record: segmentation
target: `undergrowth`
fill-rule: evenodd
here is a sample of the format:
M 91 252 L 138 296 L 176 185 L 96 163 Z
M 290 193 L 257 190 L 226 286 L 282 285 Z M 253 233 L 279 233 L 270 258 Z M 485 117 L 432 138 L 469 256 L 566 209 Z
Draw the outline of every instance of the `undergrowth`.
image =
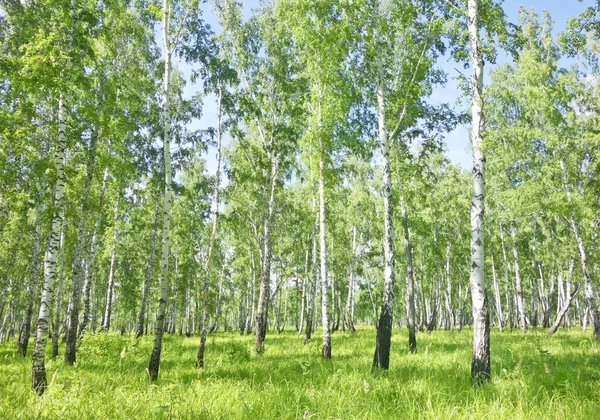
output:
M 253 337 L 230 333 L 216 333 L 208 337 L 204 371 L 194 368 L 199 338 L 165 335 L 159 380 L 149 384 L 146 370 L 153 338 L 99 334 L 86 336 L 79 350 L 77 366 L 64 365 L 61 357 L 47 363 L 49 389 L 41 398 L 31 390 L 31 359 L 17 356 L 14 342 L 0 344 L 0 419 L 38 418 L 83 419 L 119 418 L 128 419 L 164 418 L 227 419 L 235 418 L 268 419 L 304 418 L 325 419 L 437 418 L 509 419 L 528 418 L 600 418 L 600 346 L 580 331 L 560 331 L 550 338 L 541 330 L 524 334 L 492 331 L 492 382 L 479 388 L 470 386 L 471 329 L 418 334 L 418 354 L 408 354 L 407 330 L 394 330 L 390 370 L 370 372 L 376 335 L 374 328 L 361 328 L 354 334 L 336 332 L 332 337 L 333 360 L 320 360 L 320 330 L 316 331 L 312 342 L 305 346 L 295 331 L 268 332 L 263 355 L 253 350 Z

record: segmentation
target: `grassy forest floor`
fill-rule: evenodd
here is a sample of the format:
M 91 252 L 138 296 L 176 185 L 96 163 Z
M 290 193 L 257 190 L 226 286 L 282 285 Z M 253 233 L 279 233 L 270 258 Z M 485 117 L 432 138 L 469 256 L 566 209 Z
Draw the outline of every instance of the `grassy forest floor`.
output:
M 355 335 L 336 332 L 332 337 L 333 360 L 320 360 L 320 330 L 316 331 L 314 340 L 306 347 L 294 331 L 267 334 L 265 353 L 259 356 L 253 349 L 253 337 L 229 333 L 212 334 L 207 339 L 206 370 L 197 372 L 194 365 L 199 338 L 165 335 L 159 381 L 149 386 L 146 371 L 152 343 L 152 336 L 144 337 L 137 342 L 133 336 L 107 335 L 87 335 L 79 351 L 77 367 L 65 366 L 61 357 L 47 363 L 49 390 L 40 398 L 31 389 L 31 359 L 15 356 L 15 343 L 0 344 L 0 418 L 58 418 L 62 419 L 139 418 L 252 418 L 256 420 L 272 418 L 374 418 L 443 418 L 509 419 L 522 418 L 600 418 L 600 346 L 592 341 L 589 332 L 559 330 L 555 336 L 549 337 L 541 330 L 527 333 L 524 337 L 520 332 L 492 332 L 492 383 L 474 390 L 469 383 L 471 330 L 455 331 L 437 331 L 418 334 L 418 354 L 407 354 L 407 329 L 394 330 L 390 371 L 370 373 L 375 337 L 375 328 L 361 328 Z

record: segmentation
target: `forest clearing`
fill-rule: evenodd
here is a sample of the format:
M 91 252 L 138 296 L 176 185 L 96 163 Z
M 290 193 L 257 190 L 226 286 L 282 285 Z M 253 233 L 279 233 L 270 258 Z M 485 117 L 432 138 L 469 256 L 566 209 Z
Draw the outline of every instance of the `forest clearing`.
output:
M 79 349 L 77 367 L 66 366 L 60 359 L 48 364 L 52 384 L 41 400 L 31 388 L 28 363 L 4 343 L 0 348 L 2 364 L 9 363 L 0 372 L 0 417 L 5 418 L 71 418 L 86 419 L 109 418 L 137 419 L 158 418 L 242 418 L 265 419 L 309 418 L 368 419 L 404 418 L 444 419 L 465 418 L 490 419 L 594 419 L 600 415 L 600 388 L 598 372 L 600 353 L 590 334 L 582 334 L 580 330 L 561 331 L 551 338 L 542 330 L 533 331 L 523 338 L 519 332 L 492 332 L 492 381 L 484 388 L 473 388 L 469 382 L 471 329 L 417 334 L 421 348 L 417 354 L 411 354 L 401 344 L 408 340 L 407 329 L 394 330 L 390 370 L 371 373 L 372 344 L 375 338 L 374 328 L 360 327 L 355 334 L 337 332 L 331 337 L 336 354 L 330 361 L 319 358 L 320 342 L 304 346 L 302 338 L 293 329 L 271 336 L 263 354 L 254 352 L 252 337 L 231 332 L 215 334 L 208 339 L 205 371 L 194 367 L 198 339 L 177 335 L 165 335 L 161 378 L 155 383 L 149 383 L 146 372 L 148 355 L 152 345 L 150 337 L 111 335 L 92 335 Z
M 600 1 L 447 0 L 0 0 L 0 418 L 455 418 L 600 418 L 600 311 Z

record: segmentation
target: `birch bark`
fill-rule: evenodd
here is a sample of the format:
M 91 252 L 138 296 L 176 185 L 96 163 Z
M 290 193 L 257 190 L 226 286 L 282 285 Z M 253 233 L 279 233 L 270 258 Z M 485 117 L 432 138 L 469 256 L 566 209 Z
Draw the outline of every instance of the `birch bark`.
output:
M 39 197 L 39 201 L 36 209 L 35 228 L 30 267 L 30 277 L 26 292 L 26 310 L 24 323 L 21 329 L 18 341 L 18 349 L 17 353 L 25 357 L 26 356 L 31 330 L 31 326 L 33 315 L 34 295 L 38 274 L 38 263 L 40 247 L 41 221 L 41 217 L 43 209 L 43 202 L 42 197 L 46 182 L 42 182 Z
M 156 243 L 158 227 L 159 208 L 160 200 L 157 192 L 155 209 L 152 241 L 150 257 L 146 269 L 146 275 L 144 285 L 141 305 L 136 328 L 136 339 L 142 336 L 144 332 L 144 322 L 146 310 L 148 303 L 150 287 L 150 282 L 153 270 L 154 262 L 156 251 Z
M 163 83 L 163 96 L 162 100 L 163 110 L 163 156 L 165 181 L 164 188 L 162 239 L 160 269 L 160 298 L 156 318 L 154 342 L 148 369 L 150 379 L 154 382 L 158 377 L 162 347 L 162 342 L 164 331 L 164 325 L 169 289 L 168 265 L 169 255 L 170 223 L 172 170 L 171 166 L 170 143 L 170 126 L 171 122 L 170 107 L 170 64 L 172 51 L 169 37 L 170 7 L 168 0 L 163 0 L 163 11 L 162 22 L 165 57 Z
M 56 180 L 54 188 L 54 211 L 46 260 L 44 266 L 44 280 L 36 330 L 36 335 L 32 359 L 32 387 L 39 395 L 43 394 L 47 387 L 47 381 L 45 365 L 45 349 L 49 333 L 50 311 L 50 306 L 53 299 L 56 274 L 56 263 L 60 245 L 60 237 L 63 221 L 61 210 L 63 204 L 66 179 L 64 168 L 66 143 L 66 119 L 62 95 L 58 104 L 58 136 L 54 160 L 56 172 Z
M 355 273 L 356 255 L 357 251 L 356 238 L 357 231 L 356 226 L 353 226 L 352 254 L 350 266 L 350 272 L 348 286 L 348 293 L 345 311 L 345 318 L 349 331 L 353 333 L 356 331 L 354 324 L 353 314 L 354 298 Z
M 319 227 L 320 249 L 321 286 L 322 298 L 321 306 L 323 339 L 322 342 L 322 359 L 331 359 L 331 339 L 329 322 L 328 303 L 328 283 L 327 260 L 326 229 L 325 199 L 324 184 L 324 159 L 322 155 L 319 164 Z M 323 143 L 321 139 L 321 151 L 323 147 Z
M 269 302 L 271 294 L 270 288 L 271 260 L 271 223 L 274 210 L 275 191 L 279 162 L 275 157 L 271 157 L 271 168 L 269 177 L 270 181 L 270 190 L 267 209 L 263 218 L 262 246 L 263 248 L 262 253 L 260 287 L 258 305 L 255 322 L 255 347 L 257 352 L 262 352 L 264 348 L 264 340 L 266 336 L 268 317 Z
M 500 291 L 497 279 L 495 264 L 494 257 L 492 253 L 491 255 L 492 273 L 493 277 L 493 281 L 494 293 L 496 308 L 496 312 L 498 320 L 498 324 L 500 332 L 502 332 L 504 323 L 502 308 L 500 293 Z
M 112 312 L 112 302 L 114 293 L 115 275 L 116 253 L 119 231 L 117 224 L 118 223 L 118 219 L 119 197 L 117 197 L 114 213 L 114 221 L 112 242 L 111 246 L 110 263 L 106 296 L 105 299 L 105 304 L 101 327 L 101 331 L 109 332 Z
M 79 319 L 79 309 L 83 285 L 85 277 L 84 248 L 86 240 L 86 234 L 85 230 L 86 226 L 89 207 L 89 198 L 95 165 L 97 142 L 98 136 L 94 128 L 91 135 L 86 166 L 86 175 L 82 192 L 81 207 L 77 231 L 77 235 L 74 258 L 72 269 L 72 278 L 71 293 L 67 317 L 66 345 L 65 352 L 65 363 L 72 365 L 76 362 L 76 344 L 78 335 Z
M 383 162 L 383 191 L 384 215 L 384 285 L 381 311 L 377 331 L 375 352 L 373 362 L 373 368 L 379 368 L 388 369 L 393 320 L 393 305 L 394 269 L 395 261 L 393 241 L 394 240 L 391 174 L 390 144 L 385 125 L 385 114 L 383 68 L 380 63 L 379 68 L 380 74 L 377 93 L 378 125 L 379 139 Z
M 594 340 L 600 340 L 600 315 L 598 311 L 594 293 L 593 282 L 591 272 L 589 269 L 587 259 L 587 252 L 582 238 L 580 232 L 578 223 L 575 219 L 574 212 L 571 210 L 570 219 L 571 227 L 575 237 L 580 256 L 581 267 L 584 273 L 585 283 L 585 292 L 584 296 L 587 307 L 589 311 L 592 327 Z M 571 204 L 571 194 L 568 186 L 567 175 L 563 159 L 559 160 L 564 179 L 564 186 L 567 197 L 567 201 Z
M 411 353 L 416 353 L 417 349 L 415 326 L 415 308 L 414 285 L 414 270 L 412 258 L 412 250 L 410 240 L 410 235 L 408 225 L 408 217 L 406 207 L 403 196 L 400 196 L 400 201 L 404 242 L 404 251 L 406 267 L 406 287 L 407 291 L 406 296 L 406 306 L 407 326 L 409 333 L 409 349 Z
M 64 269 L 64 230 L 65 226 L 63 225 L 60 237 L 59 245 L 60 249 L 59 262 L 59 271 L 56 291 L 55 308 L 52 321 L 52 338 L 51 336 L 52 356 L 53 361 L 58 356 L 59 338 L 59 333 L 61 321 L 62 297 L 62 288 Z M 63 219 L 64 217 L 64 206 L 62 211 Z
M 473 154 L 473 176 L 471 206 L 471 236 L 470 240 L 471 252 L 471 262 L 470 279 L 472 302 L 473 324 L 473 346 L 471 370 L 471 377 L 474 384 L 490 381 L 490 331 L 484 268 L 484 210 L 485 188 L 485 159 L 482 148 L 484 124 L 483 103 L 483 75 L 484 65 L 479 36 L 479 0 L 469 0 L 467 21 L 471 52 L 471 61 L 472 75 L 471 79 L 472 99 L 471 109 L 472 123 L 471 137 Z
M 516 241 L 516 227 L 512 225 L 511 230 L 511 235 L 513 242 L 514 269 L 515 271 L 515 291 L 517 303 L 517 309 L 521 325 L 521 329 L 522 333 L 526 333 L 526 325 L 525 306 L 522 289 L 518 251 Z
M 93 269 L 97 253 L 98 234 L 102 217 L 102 211 L 108 176 L 108 168 L 105 168 L 103 178 L 99 201 L 92 236 L 88 261 L 86 262 L 84 286 L 83 291 L 83 319 L 80 326 L 79 335 L 81 337 L 85 333 L 90 316 L 90 300 L 93 283 L 93 273 Z
M 202 322 L 201 337 L 197 357 L 196 368 L 204 368 L 204 358 L 208 318 L 208 297 L 214 247 L 214 243 L 217 230 L 220 182 L 221 146 L 221 110 L 222 92 L 219 87 L 217 106 L 217 127 L 216 134 L 217 138 L 216 173 L 216 182 L 211 207 L 213 212 L 212 219 L 213 221 L 205 269 L 205 274 L 203 286 L 203 305 Z M 217 303 L 217 312 L 218 310 L 218 301 Z
M 316 299 L 317 281 L 318 281 L 317 272 L 317 246 L 316 223 L 314 220 L 312 228 L 312 252 L 311 277 L 310 294 L 307 307 L 307 319 L 304 340 L 304 344 L 306 344 L 310 341 L 313 329 L 314 329 L 314 311 Z M 313 197 L 312 204 L 313 212 L 315 207 L 315 201 Z

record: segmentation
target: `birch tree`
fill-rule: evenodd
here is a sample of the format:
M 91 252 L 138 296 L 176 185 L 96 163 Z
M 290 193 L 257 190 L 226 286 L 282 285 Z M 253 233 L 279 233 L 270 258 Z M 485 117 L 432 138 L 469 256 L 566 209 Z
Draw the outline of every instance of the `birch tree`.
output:
M 260 198 L 255 210 L 261 213 L 254 215 L 258 223 L 253 224 L 260 261 L 260 286 L 255 321 L 255 347 L 258 352 L 263 352 L 266 333 L 271 294 L 272 224 L 278 194 L 281 188 L 281 182 L 294 156 L 293 150 L 297 139 L 297 129 L 302 119 L 302 114 L 299 110 L 303 94 L 302 81 L 294 78 L 297 74 L 297 63 L 293 61 L 289 29 L 276 20 L 273 8 L 266 3 L 249 22 L 242 22 L 240 3 L 228 0 L 218 3 L 218 13 L 223 30 L 222 43 L 226 55 L 224 59 L 230 68 L 236 71 L 239 82 L 235 95 L 239 99 L 236 111 L 247 128 L 245 132 L 236 127 L 231 128 L 247 166 L 251 165 L 250 172 L 254 172 Z M 260 49 L 265 52 L 264 57 L 259 54 Z
M 308 152 L 307 160 L 312 174 L 316 173 L 314 181 L 318 187 L 318 211 L 322 325 L 323 335 L 321 355 L 323 359 L 331 359 L 331 340 L 329 308 L 329 299 L 327 233 L 326 180 L 331 177 L 331 151 L 336 140 L 335 132 L 339 122 L 344 118 L 351 104 L 345 79 L 339 76 L 348 59 L 351 34 L 349 22 L 351 18 L 351 5 L 347 3 L 323 2 L 315 3 L 294 0 L 279 2 L 278 13 L 282 20 L 292 27 L 292 35 L 295 49 L 304 66 L 303 76 L 309 84 L 309 95 L 306 103 L 308 119 L 308 129 L 303 141 Z
M 432 85 L 443 81 L 443 75 L 433 68 L 433 63 L 439 52 L 440 23 L 430 2 L 407 2 L 399 4 L 383 1 L 369 4 L 365 9 L 362 45 L 364 57 L 362 81 L 370 91 L 366 94 L 376 111 L 377 140 L 383 175 L 383 194 L 384 248 L 384 285 L 381 312 L 379 317 L 373 368 L 388 368 L 391 339 L 394 302 L 395 253 L 394 248 L 393 209 L 398 201 L 393 196 L 392 176 L 393 172 L 392 161 L 398 150 L 405 150 L 405 145 L 417 139 L 411 138 L 408 132 L 424 115 L 423 98 L 429 94 Z M 402 214 L 405 243 L 405 253 L 407 272 L 407 312 L 409 332 L 409 349 L 416 351 L 414 323 L 412 284 L 410 249 L 410 240 L 408 235 L 407 212 L 403 209 Z M 401 174 L 398 183 L 402 187 L 403 179 Z
M 471 79 L 472 102 L 471 107 L 472 126 L 470 135 L 473 153 L 473 179 L 471 205 L 471 272 L 470 277 L 473 318 L 473 353 L 471 369 L 471 377 L 474 384 L 489 381 L 491 373 L 490 366 L 490 343 L 489 318 L 484 266 L 484 210 L 485 188 L 485 159 L 482 147 L 484 131 L 483 96 L 483 58 L 479 36 L 479 0 L 469 0 L 467 17 L 470 45 L 472 74 Z
M 183 2 L 178 1 L 164 0 L 161 14 L 162 22 L 162 33 L 164 66 L 162 88 L 161 111 L 164 175 L 164 187 L 162 217 L 162 229 L 160 271 L 160 295 L 155 325 L 154 342 L 148 368 L 150 379 L 155 381 L 158 377 L 167 304 L 169 292 L 169 257 L 170 215 L 172 196 L 172 184 L 171 151 L 170 147 L 171 141 L 172 112 L 171 105 L 171 79 L 172 61 L 176 54 L 189 61 L 207 58 L 208 52 L 206 39 L 207 31 L 201 18 L 201 10 L 198 6 L 198 2 L 194 0 Z

